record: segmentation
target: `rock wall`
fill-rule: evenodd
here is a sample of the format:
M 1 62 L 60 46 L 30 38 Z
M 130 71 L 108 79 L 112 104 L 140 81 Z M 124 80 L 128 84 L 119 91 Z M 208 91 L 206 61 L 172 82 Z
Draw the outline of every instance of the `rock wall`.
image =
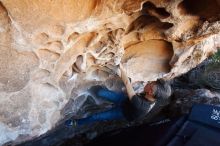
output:
M 126 69 L 128 74 L 133 84 L 140 82 L 145 82 L 159 78 L 171 79 L 190 70 L 216 51 L 220 44 L 220 0 L 214 0 L 140 0 L 64 0 L 0 0 L 0 132 L 0 145 L 9 141 L 23 141 L 42 134 L 52 128 L 58 120 L 64 118 L 60 111 L 70 99 L 74 99 L 79 95 L 86 91 L 89 87 L 95 84 L 104 84 L 111 89 L 115 88 L 114 84 L 109 85 L 110 79 L 115 76 L 117 65 L 121 62 Z

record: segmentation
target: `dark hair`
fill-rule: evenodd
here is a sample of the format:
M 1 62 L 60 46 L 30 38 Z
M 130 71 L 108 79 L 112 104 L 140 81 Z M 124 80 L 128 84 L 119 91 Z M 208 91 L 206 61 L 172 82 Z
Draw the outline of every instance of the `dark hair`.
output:
M 156 89 L 154 93 L 154 97 L 155 95 L 157 99 L 167 99 L 171 96 L 172 92 L 171 87 L 169 83 L 162 79 L 158 79 L 155 83 L 156 83 Z

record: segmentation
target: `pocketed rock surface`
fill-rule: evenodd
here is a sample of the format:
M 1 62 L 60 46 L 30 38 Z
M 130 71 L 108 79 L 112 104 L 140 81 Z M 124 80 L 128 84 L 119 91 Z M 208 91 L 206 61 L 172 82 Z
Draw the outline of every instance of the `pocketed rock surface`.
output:
M 0 0 L 0 132 L 0 145 L 10 141 L 22 142 L 43 134 L 54 127 L 58 121 L 64 117 L 61 111 L 65 107 L 69 100 L 74 100 L 79 96 L 87 92 L 87 89 L 93 85 L 103 84 L 110 89 L 115 90 L 123 86 L 112 83 L 112 78 L 116 76 L 117 66 L 120 62 L 124 66 L 134 86 L 140 89 L 139 83 L 143 83 L 142 86 L 148 82 L 161 78 L 168 80 L 187 72 L 196 66 L 208 57 L 217 51 L 220 46 L 220 0 L 214 0 L 129 0 L 31 0 Z

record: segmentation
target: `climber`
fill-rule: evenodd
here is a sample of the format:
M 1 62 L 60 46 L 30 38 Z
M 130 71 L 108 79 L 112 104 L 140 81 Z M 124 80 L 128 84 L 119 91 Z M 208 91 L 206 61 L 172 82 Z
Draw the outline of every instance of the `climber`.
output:
M 106 111 L 101 112 L 93 114 L 92 115 L 85 118 L 79 119 L 70 119 L 65 122 L 66 127 L 67 126 L 74 126 L 74 127 L 82 125 L 88 124 L 99 121 L 119 120 L 136 121 L 141 120 L 153 109 L 151 108 L 163 107 L 167 102 L 168 101 L 171 94 L 171 88 L 169 84 L 163 80 L 159 80 L 155 81 L 149 83 L 145 86 L 143 94 L 141 95 L 136 94 L 126 73 L 122 65 L 120 65 L 120 69 L 118 74 L 121 78 L 124 83 L 127 90 L 128 98 L 123 92 L 117 93 L 109 90 L 104 87 L 100 86 L 93 86 L 90 90 L 94 95 L 92 96 L 97 96 L 105 99 L 114 103 L 115 103 L 115 107 Z

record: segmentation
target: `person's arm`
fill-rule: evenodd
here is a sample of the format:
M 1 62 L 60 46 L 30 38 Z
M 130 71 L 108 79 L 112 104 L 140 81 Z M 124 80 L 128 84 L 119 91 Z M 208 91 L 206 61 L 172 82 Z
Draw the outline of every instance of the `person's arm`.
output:
M 120 66 L 120 74 L 121 78 L 124 83 L 128 94 L 129 100 L 131 100 L 134 95 L 136 95 L 135 91 L 134 90 L 128 77 L 125 71 L 125 70 L 121 64 L 120 64 L 119 68 Z

